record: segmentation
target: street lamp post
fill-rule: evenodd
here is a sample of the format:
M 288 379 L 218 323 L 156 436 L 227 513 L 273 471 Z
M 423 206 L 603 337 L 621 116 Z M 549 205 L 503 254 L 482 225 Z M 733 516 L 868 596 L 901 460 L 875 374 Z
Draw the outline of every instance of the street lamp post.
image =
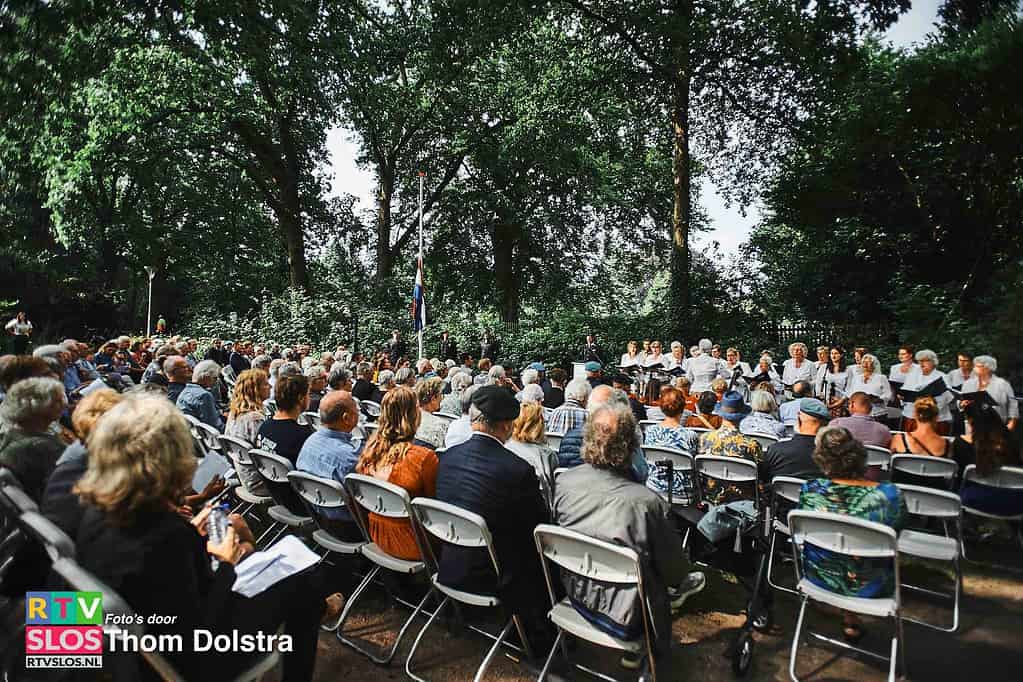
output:
M 148 295 L 147 322 L 147 328 L 146 335 L 151 337 L 151 323 L 152 301 L 152 292 L 153 282 L 156 272 L 155 268 L 151 266 L 145 266 L 146 273 L 147 273 L 149 282 Z

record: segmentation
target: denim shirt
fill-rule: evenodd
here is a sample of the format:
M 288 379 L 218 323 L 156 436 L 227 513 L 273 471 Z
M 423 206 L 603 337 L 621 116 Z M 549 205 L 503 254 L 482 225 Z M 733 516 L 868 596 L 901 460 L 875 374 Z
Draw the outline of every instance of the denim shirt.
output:
M 346 475 L 354 471 L 361 449 L 361 443 L 354 442 L 350 433 L 322 427 L 305 440 L 296 462 L 297 469 L 322 478 L 331 479 L 341 483 Z M 348 512 L 343 509 L 320 508 L 320 512 L 327 518 L 348 521 L 352 520 Z
M 181 391 L 176 402 L 177 407 L 184 413 L 196 418 L 202 422 L 222 431 L 224 426 L 223 419 L 217 409 L 215 399 L 212 393 L 198 384 L 190 382 Z

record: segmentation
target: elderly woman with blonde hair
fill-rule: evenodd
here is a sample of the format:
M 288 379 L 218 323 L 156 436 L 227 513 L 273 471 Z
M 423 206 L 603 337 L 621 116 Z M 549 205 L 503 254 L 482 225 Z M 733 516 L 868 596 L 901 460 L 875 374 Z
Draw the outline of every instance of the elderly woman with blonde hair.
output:
M 242 564 L 254 550 L 254 537 L 242 518 L 233 514 L 220 542 L 205 541 L 208 508 L 189 523 L 176 511 L 197 467 L 188 426 L 181 413 L 162 396 L 131 395 L 109 410 L 98 422 L 89 440 L 90 453 L 88 469 L 75 488 L 85 508 L 75 535 L 78 561 L 82 566 L 119 593 L 138 613 L 158 613 L 172 621 L 170 625 L 154 625 L 146 629 L 152 634 L 180 635 L 186 644 L 182 651 L 164 653 L 187 680 L 233 677 L 252 663 L 251 658 L 234 652 L 208 657 L 193 649 L 191 632 L 205 628 L 217 634 L 270 635 L 282 625 L 291 638 L 291 648 L 283 648 L 284 679 L 308 680 L 312 677 L 320 618 L 327 606 L 319 569 L 284 578 L 253 598 L 241 597 L 230 590 L 236 579 L 235 566 Z M 217 568 L 211 571 L 210 554 L 220 562 Z
M 539 401 L 532 400 L 522 401 L 518 418 L 514 421 L 514 427 L 511 438 L 505 443 L 505 447 L 533 466 L 539 480 L 549 486 L 553 480 L 553 473 L 558 465 L 557 453 L 546 444 L 546 425 L 544 419 L 543 408 Z
M 793 342 L 788 348 L 790 358 L 784 361 L 781 379 L 787 390 L 798 381 L 806 381 L 812 384 L 816 368 L 815 363 L 809 360 L 807 346 L 801 342 Z

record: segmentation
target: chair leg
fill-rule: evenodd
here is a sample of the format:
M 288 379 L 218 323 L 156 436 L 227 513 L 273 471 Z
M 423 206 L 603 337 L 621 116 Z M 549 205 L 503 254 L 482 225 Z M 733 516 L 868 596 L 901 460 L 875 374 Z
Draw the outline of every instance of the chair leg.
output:
M 793 595 L 798 594 L 795 590 L 776 583 L 772 580 L 773 563 L 775 558 L 776 544 L 777 538 L 780 533 L 776 530 L 772 530 L 770 546 L 768 553 L 767 574 L 767 584 L 773 589 Z
M 522 645 L 523 653 L 528 660 L 533 660 L 534 655 L 526 634 L 525 629 L 520 617 L 517 615 L 513 615 L 512 619 L 520 639 Z
M 426 632 L 443 609 L 449 603 L 449 599 L 446 595 L 444 598 L 418 634 L 406 659 L 405 667 L 406 675 L 416 682 L 427 682 L 423 679 L 412 672 L 411 663 L 419 645 Z
M 341 635 L 344 623 L 357 599 L 372 581 L 377 574 L 381 569 L 376 565 L 362 580 L 346 601 L 345 605 L 337 621 L 334 625 L 327 627 L 320 626 L 327 631 L 336 631 L 339 639 Z
M 263 540 L 280 525 L 278 522 L 274 522 L 268 526 L 257 540 L 255 544 L 257 548 L 264 547 L 265 549 L 265 545 L 262 545 Z
M 343 636 L 342 632 L 339 628 L 336 635 L 340 641 L 366 656 L 375 663 L 382 665 L 387 665 L 392 660 L 403 637 L 409 626 L 412 624 L 423 608 L 428 599 L 435 593 L 435 588 L 431 587 L 412 613 L 404 623 L 393 643 L 384 655 L 380 656 L 365 648 L 355 641 Z
M 796 665 L 798 650 L 808 598 L 804 596 L 801 605 L 793 638 L 790 655 L 789 668 L 790 679 L 794 682 L 800 682 L 796 674 Z
M 564 631 L 558 628 L 558 633 L 554 642 L 537 679 L 537 682 L 544 682 L 555 654 L 558 650 L 562 643 L 564 638 Z
M 904 678 L 907 674 L 907 670 L 905 662 L 905 645 L 903 629 L 903 621 L 901 613 L 897 612 L 895 617 L 896 625 L 896 631 L 893 640 L 892 661 L 890 665 L 890 678 L 891 682 L 895 682 L 896 667 Z
M 511 630 L 514 624 L 514 619 L 510 619 L 486 655 L 477 671 L 473 682 L 480 682 L 489 666 L 493 658 L 503 642 L 505 638 Z

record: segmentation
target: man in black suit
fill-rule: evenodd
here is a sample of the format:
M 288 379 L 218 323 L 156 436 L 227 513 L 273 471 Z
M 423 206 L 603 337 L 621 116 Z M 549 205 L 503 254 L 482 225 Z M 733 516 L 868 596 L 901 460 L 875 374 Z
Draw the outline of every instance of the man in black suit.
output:
M 549 387 L 544 389 L 544 396 L 543 407 L 553 409 L 561 406 L 564 402 L 564 389 L 567 377 L 565 371 L 557 367 L 550 370 L 547 377 L 549 380 Z
M 450 337 L 449 332 L 445 330 L 441 335 L 438 358 L 442 360 L 455 360 L 458 356 L 457 345 L 454 339 Z
M 581 353 L 582 358 L 582 362 L 586 363 L 591 362 L 595 362 L 603 365 L 605 364 L 603 356 L 604 354 L 603 350 L 597 343 L 594 334 L 588 334 Z
M 498 339 L 494 337 L 492 332 L 489 329 L 484 332 L 484 335 L 480 342 L 480 359 L 486 358 L 496 363 L 500 352 L 500 343 Z
M 399 330 L 393 330 L 391 338 L 387 345 L 388 353 L 391 364 L 396 367 L 399 359 L 403 356 L 407 355 L 407 347 L 406 342 L 402 339 Z
M 548 606 L 545 584 L 533 537 L 533 529 L 549 518 L 532 465 L 503 446 L 512 433 L 514 421 L 519 413 L 519 403 L 510 392 L 497 385 L 485 385 L 474 393 L 470 410 L 473 433 L 468 441 L 450 448 L 441 459 L 437 477 L 437 499 L 478 514 L 484 518 L 491 533 L 502 575 L 500 585 L 496 581 L 490 558 L 484 549 L 445 546 L 440 559 L 439 582 L 452 588 L 484 594 L 498 594 L 507 608 L 521 617 L 536 651 L 549 642 L 550 630 L 545 617 Z

